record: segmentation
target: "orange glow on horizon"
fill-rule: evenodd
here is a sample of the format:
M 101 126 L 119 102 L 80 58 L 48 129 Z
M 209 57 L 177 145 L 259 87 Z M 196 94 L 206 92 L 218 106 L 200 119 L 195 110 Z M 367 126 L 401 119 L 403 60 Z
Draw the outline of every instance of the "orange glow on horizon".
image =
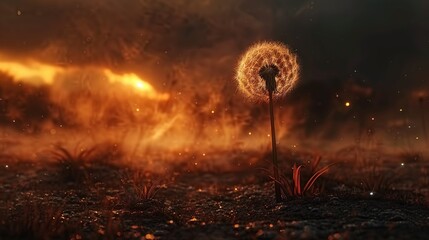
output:
M 108 81 L 107 83 L 119 83 L 125 86 L 133 88 L 139 96 L 142 96 L 149 99 L 163 101 L 169 99 L 169 94 L 158 92 L 149 82 L 142 80 L 136 73 L 127 73 L 121 74 L 113 73 L 110 69 L 104 68 L 98 68 L 92 67 L 83 69 L 75 68 L 66 68 L 43 63 L 32 60 L 22 61 L 6 60 L 0 59 L 0 72 L 3 72 L 11 76 L 15 80 L 24 82 L 36 85 L 47 84 L 51 85 L 60 76 L 66 75 L 75 72 L 89 70 L 102 73 L 106 77 Z
M 137 90 L 140 93 L 151 99 L 162 100 L 168 100 L 169 98 L 169 94 L 165 93 L 164 94 L 160 93 L 157 92 L 152 85 L 145 81 L 144 81 L 134 73 L 116 74 L 111 71 L 112 70 L 106 69 L 105 68 L 104 73 L 106 75 L 110 82 L 119 82 L 122 84 L 132 87 Z
M 35 84 L 51 84 L 54 80 L 55 76 L 63 71 L 60 67 L 39 63 L 35 61 L 26 61 L 25 63 L 10 61 L 6 61 L 0 60 L 0 71 L 10 75 L 16 79 L 21 80 Z
M 126 151 L 138 153 L 147 149 L 166 149 L 179 152 L 194 151 L 201 151 L 202 157 L 209 157 L 209 152 L 215 149 L 229 149 L 231 145 L 240 145 L 240 149 L 258 149 L 266 143 L 265 133 L 263 124 L 247 129 L 246 122 L 239 119 L 247 119 L 251 118 L 251 112 L 244 109 L 238 117 L 226 111 L 222 89 L 222 85 L 215 85 L 206 100 L 195 106 L 191 94 L 185 94 L 179 99 L 171 97 L 177 92 L 172 89 L 168 92 L 159 90 L 149 82 L 156 79 L 148 79 L 132 71 L 122 71 L 101 66 L 70 66 L 56 65 L 34 60 L 10 58 L 3 57 L 0 52 L 0 73 L 5 73 L 1 80 L 5 82 L 12 81 L 23 85 L 46 86 L 47 95 L 46 101 L 58 107 L 54 113 L 61 116 L 61 123 L 52 120 L 58 115 L 48 118 L 38 126 L 37 131 L 47 134 L 46 140 L 52 141 L 75 141 L 65 136 L 71 131 L 75 131 L 84 138 L 91 133 L 91 140 L 97 139 L 116 141 L 120 138 Z M 293 112 L 291 108 L 278 113 L 278 117 L 282 119 L 282 124 L 278 128 L 279 139 L 288 134 Z M 6 117 L 14 125 L 25 123 L 21 116 L 20 106 L 8 109 L 8 113 L 17 117 Z M 13 84 L 12 88 L 16 88 L 26 93 L 18 84 Z M 243 136 L 247 137 L 245 143 L 240 143 Z M 204 124 L 200 123 L 199 119 L 204 120 Z M 28 91 L 35 89 L 29 86 Z

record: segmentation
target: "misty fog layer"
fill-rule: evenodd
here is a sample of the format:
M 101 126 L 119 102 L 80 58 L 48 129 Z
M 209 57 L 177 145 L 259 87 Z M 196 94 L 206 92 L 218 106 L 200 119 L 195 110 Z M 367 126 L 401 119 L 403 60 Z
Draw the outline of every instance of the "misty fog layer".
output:
M 237 92 L 234 74 L 240 55 L 254 42 L 265 40 L 281 41 L 289 45 L 297 55 L 301 68 L 299 84 L 289 96 L 277 102 L 277 120 L 280 143 L 290 147 L 338 148 L 362 142 L 371 142 L 400 150 L 421 149 L 427 142 L 423 128 L 429 117 L 429 67 L 429 24 L 426 20 L 429 4 L 419 0 L 347 1 L 336 0 L 322 1 L 245 0 L 223 1 L 161 0 L 157 1 L 73 0 L 64 1 L 42 0 L 5 0 L 0 2 L 0 108 L 0 123 L 4 128 L 3 139 L 9 139 L 13 136 L 47 136 L 54 138 L 46 144 L 58 141 L 61 132 L 77 131 L 98 141 L 107 135 L 115 141 L 124 141 L 135 147 L 159 145 L 180 149 L 240 146 L 259 148 L 268 144 L 269 125 L 266 105 L 251 103 Z M 116 76 L 124 76 L 131 73 L 153 87 L 152 98 L 140 95 L 132 86 L 121 85 L 110 80 L 107 71 Z M 24 66 L 36 61 L 47 74 L 36 77 L 24 77 L 10 68 L 10 63 L 18 63 Z

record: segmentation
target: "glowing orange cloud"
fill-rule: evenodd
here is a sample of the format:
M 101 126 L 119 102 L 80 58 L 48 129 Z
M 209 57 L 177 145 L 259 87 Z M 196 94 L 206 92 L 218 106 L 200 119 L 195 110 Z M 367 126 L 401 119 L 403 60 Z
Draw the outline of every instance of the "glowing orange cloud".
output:
M 16 80 L 38 85 L 41 84 L 52 84 L 59 75 L 65 75 L 73 72 L 74 71 L 80 71 L 83 69 L 67 68 L 41 63 L 33 60 L 21 61 L 0 60 L 0 71 L 12 76 Z M 135 89 L 137 94 L 150 99 L 163 101 L 169 99 L 169 95 L 165 93 L 160 93 L 149 83 L 143 80 L 135 73 L 127 73 L 121 74 L 113 73 L 110 69 L 100 68 L 93 68 L 95 69 L 90 68 L 90 70 L 95 70 L 95 72 L 100 72 L 108 79 L 108 83 L 119 83 L 131 88 Z
M 63 71 L 61 68 L 45 64 L 40 63 L 33 61 L 20 62 L 10 61 L 4 61 L 0 60 L 0 71 L 4 72 L 10 75 L 15 78 L 15 79 L 33 83 L 34 84 L 51 84 L 54 80 L 55 76 Z
M 148 83 L 149 82 L 144 81 L 135 74 L 134 73 L 116 74 L 111 71 L 112 70 L 106 69 L 103 71 L 111 83 L 117 82 L 121 82 L 120 83 L 131 87 L 135 89 L 141 94 L 148 98 L 152 99 L 161 100 L 167 100 L 169 99 L 169 95 L 165 93 L 163 94 L 156 91 L 153 86 Z

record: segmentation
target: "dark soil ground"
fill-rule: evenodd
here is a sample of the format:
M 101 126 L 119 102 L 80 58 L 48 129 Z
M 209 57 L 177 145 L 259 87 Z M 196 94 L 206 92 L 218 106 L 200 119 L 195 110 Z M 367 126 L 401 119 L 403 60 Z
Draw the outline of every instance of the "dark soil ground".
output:
M 369 170 L 365 173 L 346 163 L 339 163 L 318 181 L 318 186 L 323 188 L 322 193 L 299 197 L 287 197 L 281 204 L 274 201 L 273 184 L 261 168 L 263 163 L 232 168 L 198 168 L 193 164 L 177 165 L 167 172 L 155 174 L 148 171 L 135 171 L 120 164 L 99 163 L 68 165 L 63 162 L 38 163 L 22 161 L 4 157 L 0 162 L 0 239 L 429 239 L 429 210 L 424 190 L 427 186 L 427 167 L 422 160 L 412 162 L 384 164 L 388 170 Z M 389 183 L 386 179 L 392 175 L 398 176 Z M 370 190 L 366 185 L 374 186 Z

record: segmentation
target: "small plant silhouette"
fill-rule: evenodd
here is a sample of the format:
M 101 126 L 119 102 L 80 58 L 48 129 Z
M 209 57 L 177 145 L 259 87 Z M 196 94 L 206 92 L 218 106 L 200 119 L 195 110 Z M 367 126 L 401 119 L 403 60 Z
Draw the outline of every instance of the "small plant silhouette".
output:
M 382 171 L 375 166 L 372 166 L 369 172 L 365 174 L 363 174 L 364 178 L 362 181 L 363 190 L 365 191 L 376 192 L 385 192 L 392 189 L 393 184 L 395 183 L 400 176 L 400 174 L 398 173 L 389 172 L 385 171 Z
M 61 219 L 61 216 L 63 212 L 63 208 L 60 206 L 55 206 L 48 204 L 43 204 L 30 197 L 26 197 L 22 203 L 22 204 L 16 207 L 11 211 L 4 213 L 6 221 L 0 221 L 0 239 L 56 239 L 65 234 L 65 226 Z
M 161 187 L 161 185 L 157 182 L 152 180 L 149 174 L 145 173 L 141 171 L 136 170 L 129 173 L 124 174 L 121 180 L 123 189 L 125 194 L 123 199 L 125 204 L 132 208 L 138 208 L 146 202 L 154 200 Z
M 292 181 L 285 175 L 279 177 L 279 180 L 276 180 L 273 178 L 279 185 L 284 196 L 288 196 L 297 197 L 304 196 L 310 190 L 314 188 L 315 183 L 319 177 L 325 174 L 330 168 L 334 164 L 330 164 L 318 170 L 312 170 L 312 174 L 308 181 L 304 185 L 302 188 L 301 175 L 301 171 L 304 166 L 300 165 L 294 164 L 292 168 Z M 319 159 L 321 158 L 316 158 Z
M 275 185 L 275 198 L 277 202 L 281 202 L 281 194 L 279 182 L 279 177 L 277 155 L 276 133 L 275 129 L 273 103 L 273 98 L 281 97 L 287 94 L 293 87 L 298 79 L 299 71 L 299 66 L 295 55 L 284 45 L 280 43 L 268 42 L 263 42 L 254 45 L 248 49 L 241 59 L 238 66 L 236 78 L 239 88 L 249 99 L 269 102 L 271 130 L 272 144 L 272 156 Z
M 66 182 L 76 182 L 80 183 L 87 179 L 87 165 L 93 158 L 95 152 L 97 148 L 95 147 L 91 147 L 87 149 L 81 149 L 77 146 L 74 152 L 72 152 L 60 145 L 56 145 L 51 153 L 59 168 L 61 176 Z

